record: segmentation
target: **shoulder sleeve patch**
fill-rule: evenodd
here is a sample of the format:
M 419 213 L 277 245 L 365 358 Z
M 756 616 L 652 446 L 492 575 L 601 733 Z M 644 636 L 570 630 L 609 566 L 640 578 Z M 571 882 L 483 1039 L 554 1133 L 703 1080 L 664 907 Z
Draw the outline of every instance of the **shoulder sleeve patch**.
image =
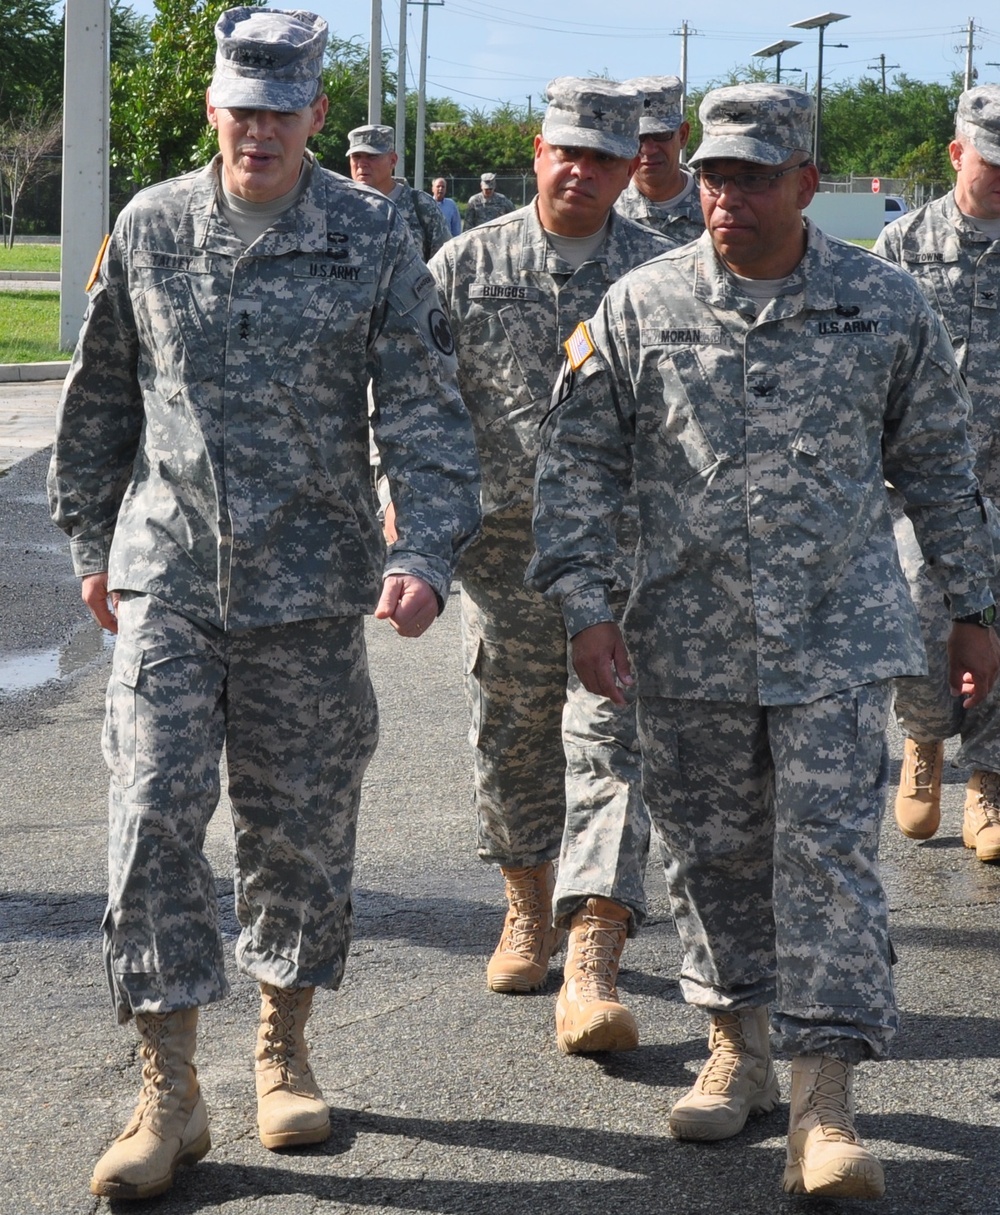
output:
M 89 292 L 97 280 L 104 255 L 110 240 L 110 234 L 106 234 L 103 240 L 92 268 L 90 275 L 85 286 L 85 291 Z
M 575 372 L 594 354 L 595 349 L 585 322 L 580 322 L 564 345 L 570 368 Z

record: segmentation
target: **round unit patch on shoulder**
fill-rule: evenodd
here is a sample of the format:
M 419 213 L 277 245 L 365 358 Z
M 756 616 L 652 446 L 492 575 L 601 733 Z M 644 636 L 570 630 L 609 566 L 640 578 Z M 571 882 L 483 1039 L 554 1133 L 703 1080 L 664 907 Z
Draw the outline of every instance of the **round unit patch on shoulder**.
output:
M 449 322 L 442 309 L 436 308 L 430 311 L 428 318 L 430 336 L 436 347 L 446 356 L 451 356 L 455 350 L 455 343 Z

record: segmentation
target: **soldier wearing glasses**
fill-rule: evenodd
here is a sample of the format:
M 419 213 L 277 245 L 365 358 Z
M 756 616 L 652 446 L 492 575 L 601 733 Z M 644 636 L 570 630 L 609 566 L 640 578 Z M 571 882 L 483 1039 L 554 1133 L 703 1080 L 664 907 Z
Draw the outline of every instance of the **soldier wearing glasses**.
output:
M 637 166 L 629 183 L 616 204 L 616 212 L 657 231 L 679 245 L 698 238 L 705 229 L 700 197 L 693 175 L 680 165 L 680 155 L 689 138 L 690 124 L 684 120 L 681 106 L 682 82 L 675 76 L 633 78 L 627 85 L 641 90 L 645 96 L 643 111 L 640 121 L 640 148 Z
M 819 184 L 811 159 L 813 104 L 806 93 L 782 86 L 742 85 L 713 91 L 701 104 L 704 140 L 695 156 L 707 229 L 701 239 L 626 274 L 609 291 L 596 316 L 573 333 L 538 457 L 531 585 L 562 601 L 577 671 L 586 688 L 622 703 L 634 669 L 645 800 L 665 844 L 672 909 L 684 949 L 682 994 L 708 1013 L 710 1060 L 670 1113 L 670 1132 L 685 1140 L 720 1140 L 739 1133 L 751 1113 L 770 1111 L 779 1100 L 768 1036 L 793 1060 L 785 1191 L 873 1199 L 885 1190 L 881 1165 L 860 1143 L 853 1121 L 852 1079 L 856 1063 L 884 1057 L 897 1024 L 886 907 L 876 858 L 887 776 L 884 739 L 893 678 L 926 669 L 915 610 L 896 557 L 886 477 L 902 492 L 925 556 L 955 620 L 990 607 L 993 548 L 965 428 L 969 405 L 945 331 L 909 275 L 859 249 L 829 240 L 801 215 Z M 993 629 L 956 622 L 950 640 L 952 686 L 971 705 L 983 701 L 999 670 Z M 633 483 L 640 513 L 635 579 L 620 633 L 606 596 L 614 559 L 614 522 Z

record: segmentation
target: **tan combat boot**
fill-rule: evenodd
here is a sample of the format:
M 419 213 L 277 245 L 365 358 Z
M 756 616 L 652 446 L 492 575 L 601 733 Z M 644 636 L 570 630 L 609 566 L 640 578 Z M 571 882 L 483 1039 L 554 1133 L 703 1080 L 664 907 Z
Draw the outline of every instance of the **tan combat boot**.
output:
M 627 935 L 630 913 L 628 909 L 606 898 L 592 897 L 572 916 L 563 984 L 557 999 L 556 1010 L 557 1045 L 566 1054 L 631 1050 L 638 1046 L 638 1029 L 633 1016 L 619 1001 L 616 984 L 621 955 Z
M 852 1093 L 853 1066 L 828 1055 L 798 1056 L 792 1060 L 790 1111 L 786 1166 L 783 1179 L 783 1191 L 837 1198 L 879 1198 L 885 1193 L 884 1174 L 880 1162 L 863 1147 L 854 1127 L 854 1107 Z
M 714 1141 L 732 1137 L 742 1130 L 750 1113 L 769 1113 L 779 1101 L 779 1090 L 770 1055 L 767 1007 L 711 1013 L 708 1044 L 711 1054 L 692 1088 L 674 1105 L 669 1116 L 669 1130 L 674 1137 L 685 1140 Z
M 967 786 L 963 827 L 963 843 L 968 848 L 974 848 L 978 859 L 984 862 L 1000 862 L 1000 774 L 983 770 L 974 770 Z
M 329 1111 L 310 1068 L 304 1030 L 311 1008 L 315 988 L 285 989 L 261 983 L 261 1008 L 255 1055 L 255 1072 L 259 1136 L 264 1146 L 270 1150 L 324 1142 L 331 1134 Z
M 908 838 L 922 840 L 931 838 L 938 829 L 941 819 L 942 774 L 944 757 L 944 745 L 942 741 L 920 742 L 905 738 L 899 786 L 895 802 L 895 817 L 900 830 Z
M 552 898 L 555 882 L 554 866 L 551 861 L 537 866 L 518 868 L 502 868 L 508 902 L 508 909 L 500 941 L 487 966 L 487 988 L 495 992 L 530 992 L 542 986 L 547 976 L 549 960 L 565 940 L 565 932 L 552 926 Z
M 192 1060 L 194 1056 L 198 1010 L 193 1008 L 166 1014 L 137 1014 L 135 1020 L 141 1039 L 143 1089 L 130 1123 L 97 1164 L 90 1183 L 91 1194 L 115 1199 L 143 1199 L 159 1195 L 171 1187 L 177 1166 L 194 1164 L 205 1156 L 211 1147 L 207 1111 L 199 1089 Z

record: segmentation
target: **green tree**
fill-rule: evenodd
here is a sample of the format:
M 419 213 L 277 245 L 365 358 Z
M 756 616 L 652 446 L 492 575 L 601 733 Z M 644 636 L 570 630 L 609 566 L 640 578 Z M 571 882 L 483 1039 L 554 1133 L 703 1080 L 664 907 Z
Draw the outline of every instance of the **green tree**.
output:
M 955 116 L 961 85 L 957 79 L 949 85 L 919 82 L 901 74 L 894 78 L 891 88 L 882 94 L 880 81 L 870 78 L 834 86 L 824 91 L 822 160 L 824 169 L 832 173 L 889 176 L 904 176 L 903 162 L 925 144 L 921 159 L 926 164 L 946 155 L 947 146 L 953 136 Z
M 3 242 L 6 247 L 13 247 L 18 218 L 18 209 L 27 186 L 32 182 L 59 172 L 59 160 L 54 154 L 59 146 L 62 132 L 61 111 L 47 106 L 38 98 L 27 102 L 18 113 L 0 121 L 0 214 Z
M 37 111 L 38 105 L 50 109 L 61 101 L 62 83 L 62 19 L 54 16 L 54 0 L 0 0 L 0 62 L 3 66 L 0 75 L 0 118 L 7 119 L 22 112 Z
M 441 129 L 428 131 L 426 160 L 433 173 L 461 177 L 477 177 L 485 169 L 502 175 L 527 173 L 531 171 L 534 157 L 533 141 L 540 128 L 540 120 L 528 120 L 525 108 L 505 105 L 489 114 L 482 111 L 472 111 L 464 122 L 455 122 L 445 119 L 449 125 Z
M 313 150 L 326 167 L 345 174 L 350 173 L 347 158 L 348 132 L 355 127 L 367 124 L 368 86 L 368 49 L 360 42 L 330 39 L 324 76 L 330 105 L 324 128 L 312 141 Z M 464 110 L 451 99 L 429 97 L 425 102 L 425 164 L 430 164 L 431 123 L 461 123 L 464 119 Z M 410 178 L 415 159 L 418 96 L 415 91 L 407 93 L 406 110 L 405 165 Z M 387 51 L 383 63 L 382 124 L 395 127 L 395 75 L 389 69 Z
M 927 187 L 934 187 L 952 181 L 953 171 L 946 146 L 943 148 L 932 139 L 928 139 L 901 157 L 894 172 L 895 176 L 904 178 L 912 184 Z
M 329 102 L 329 109 L 323 130 L 311 140 L 311 147 L 323 165 L 336 172 L 348 174 L 349 168 L 346 156 L 348 131 L 367 122 L 369 71 L 369 48 L 357 40 L 347 40 L 331 37 L 328 44 L 324 69 L 324 82 Z M 388 51 L 383 55 L 382 96 L 384 112 L 386 92 L 393 87 L 394 81 L 387 68 L 388 55 Z
M 188 170 L 204 162 L 213 154 L 215 145 L 205 117 L 205 90 L 213 71 L 215 51 L 214 25 L 227 6 L 224 0 L 155 0 L 156 14 L 149 29 L 150 48 L 148 54 L 133 61 L 113 64 L 111 76 L 112 92 L 111 163 L 135 189 Z
M 148 55 L 151 48 L 150 29 L 151 22 L 147 17 L 137 14 L 133 7 L 119 0 L 112 0 L 110 12 L 110 63 L 120 71 L 128 70 L 140 62 Z

